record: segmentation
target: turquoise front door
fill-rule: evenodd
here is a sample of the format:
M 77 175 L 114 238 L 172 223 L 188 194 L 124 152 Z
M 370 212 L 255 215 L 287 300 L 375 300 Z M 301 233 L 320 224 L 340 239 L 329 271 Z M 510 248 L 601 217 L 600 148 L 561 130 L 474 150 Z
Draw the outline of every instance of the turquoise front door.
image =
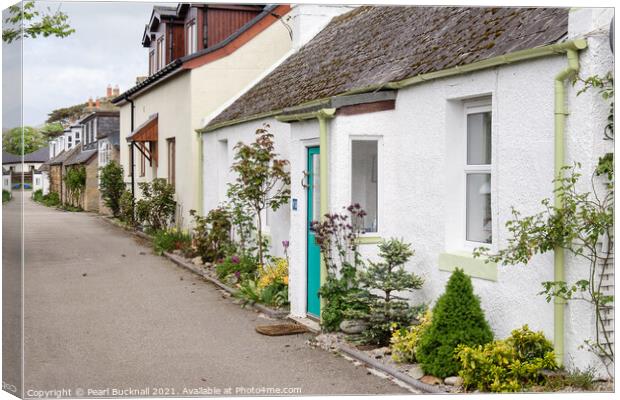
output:
M 314 232 L 310 229 L 312 220 L 320 220 L 320 189 L 319 180 L 320 176 L 319 169 L 320 165 L 319 160 L 319 147 L 312 147 L 307 149 L 307 314 L 318 318 L 320 315 L 320 299 L 318 294 L 320 286 L 320 247 L 316 244 Z

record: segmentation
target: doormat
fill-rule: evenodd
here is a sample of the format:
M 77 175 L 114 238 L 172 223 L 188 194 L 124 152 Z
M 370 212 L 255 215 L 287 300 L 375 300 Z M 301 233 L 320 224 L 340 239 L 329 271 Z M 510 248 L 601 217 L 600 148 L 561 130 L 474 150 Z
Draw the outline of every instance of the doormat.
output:
M 257 325 L 255 329 L 258 333 L 269 336 L 278 336 L 298 334 L 309 332 L 309 329 L 302 325 L 289 323 L 285 323 L 283 324 Z

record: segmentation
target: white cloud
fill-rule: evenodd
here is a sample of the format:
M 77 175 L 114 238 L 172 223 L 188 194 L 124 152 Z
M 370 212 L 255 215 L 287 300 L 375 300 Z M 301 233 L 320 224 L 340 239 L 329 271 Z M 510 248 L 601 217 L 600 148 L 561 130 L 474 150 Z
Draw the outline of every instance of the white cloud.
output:
M 56 9 L 60 4 L 61 10 L 69 16 L 71 26 L 76 29 L 75 33 L 65 38 L 47 37 L 24 41 L 23 71 L 24 87 L 24 124 L 29 125 L 38 125 L 44 122 L 48 113 L 57 108 L 72 105 L 86 101 L 90 97 L 104 96 L 107 84 L 119 85 L 122 91 L 134 85 L 136 76 L 143 75 L 147 73 L 147 52 L 140 44 L 144 27 L 148 20 L 154 3 L 144 3 L 66 2 L 61 4 L 56 2 L 39 2 L 38 7 Z

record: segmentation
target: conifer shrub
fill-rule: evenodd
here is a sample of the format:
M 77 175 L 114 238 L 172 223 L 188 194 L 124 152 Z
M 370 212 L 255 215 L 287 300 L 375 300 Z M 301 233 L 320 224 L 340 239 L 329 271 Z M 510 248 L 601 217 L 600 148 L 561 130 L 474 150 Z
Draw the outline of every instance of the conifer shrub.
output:
M 448 281 L 445 292 L 438 300 L 432 312 L 433 316 L 431 326 L 425 331 L 420 340 L 416 355 L 424 372 L 442 378 L 456 375 L 460 369 L 460 365 L 455 356 L 455 349 L 461 344 L 469 346 L 483 345 L 493 340 L 493 334 L 486 320 L 478 297 L 474 295 L 471 279 L 461 269 L 456 269 Z
M 368 307 L 368 312 L 364 319 L 368 321 L 368 328 L 363 333 L 364 342 L 385 346 L 389 344 L 393 330 L 409 326 L 415 320 L 415 316 L 419 313 L 421 307 L 412 307 L 406 298 L 402 297 L 396 294 L 422 288 L 423 280 L 420 276 L 405 270 L 405 265 L 414 254 L 411 245 L 400 240 L 392 238 L 381 242 L 378 247 L 382 262 L 375 262 L 369 261 L 369 265 L 366 270 L 360 273 L 360 283 L 365 287 L 366 291 L 363 298 Z

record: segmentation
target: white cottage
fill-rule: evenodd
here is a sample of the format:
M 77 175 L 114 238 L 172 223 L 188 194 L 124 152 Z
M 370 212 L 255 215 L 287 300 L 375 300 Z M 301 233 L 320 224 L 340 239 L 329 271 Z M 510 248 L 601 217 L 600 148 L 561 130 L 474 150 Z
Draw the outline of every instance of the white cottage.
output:
M 443 291 L 451 270 L 458 266 L 470 275 L 496 337 L 503 338 L 523 324 L 545 332 L 564 361 L 583 368 L 598 361 L 579 345 L 597 333 L 591 310 L 584 304 L 548 304 L 540 294 L 542 281 L 559 280 L 553 269 L 560 257 L 550 253 L 534 257 L 528 265 L 502 266 L 472 258 L 472 249 L 485 244 L 496 250 L 505 245 L 509 235 L 504 223 L 511 219 L 511 205 L 528 215 L 541 210 L 540 199 L 553 197 L 554 166 L 581 161 L 584 175 L 592 173 L 598 157 L 612 148 L 602 135 L 608 107 L 595 92 L 578 96 L 568 81 L 573 76 L 603 75 L 614 68 L 607 34 L 613 9 L 501 8 L 362 7 L 336 18 L 314 38 L 203 128 L 203 208 L 208 211 L 224 198 L 234 143 L 253 140 L 254 131 L 268 122 L 276 138 L 277 151 L 291 161 L 292 191 L 291 206 L 267 217 L 276 255 L 281 240 L 289 239 L 291 315 L 298 318 L 318 318 L 321 312 L 315 300 L 318 288 L 308 284 L 324 277 L 325 271 L 310 260 L 309 221 L 353 203 L 360 203 L 369 213 L 362 241 L 365 257 L 376 258 L 376 244 L 381 238 L 399 237 L 412 244 L 417 253 L 407 267 L 426 278 L 423 289 L 415 293 L 411 301 L 432 303 Z M 587 265 L 567 256 L 559 268 L 570 282 L 577 279 Z

